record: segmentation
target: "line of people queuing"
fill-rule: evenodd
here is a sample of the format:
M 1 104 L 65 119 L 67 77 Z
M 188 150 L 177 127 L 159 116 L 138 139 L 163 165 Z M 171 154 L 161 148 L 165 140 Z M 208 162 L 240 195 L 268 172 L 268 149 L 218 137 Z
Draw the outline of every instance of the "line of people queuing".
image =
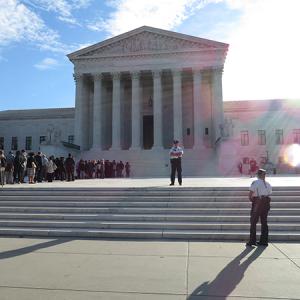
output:
M 100 178 L 113 178 L 130 177 L 130 170 L 131 166 L 130 166 L 129 162 L 123 163 L 122 161 L 116 162 L 115 160 L 111 161 L 102 159 L 103 160 L 81 160 L 77 163 L 76 168 L 77 178 L 83 179 Z
M 70 153 L 67 158 L 50 156 L 48 157 L 44 154 L 40 152 L 35 153 L 31 152 L 27 153 L 25 150 L 17 151 L 14 155 L 11 150 L 6 157 L 1 149 L 0 152 L 0 184 L 5 185 L 3 184 L 25 183 L 25 177 L 28 176 L 28 183 L 32 184 L 45 181 L 52 182 L 53 180 L 70 181 L 75 181 L 75 170 L 78 179 L 105 178 L 120 178 L 125 176 L 130 178 L 130 165 L 127 161 L 125 165 L 122 161 L 116 162 L 115 160 L 111 161 L 102 159 L 103 160 L 80 160 L 76 165 L 74 159 Z
M 55 179 L 60 180 L 74 181 L 75 161 L 70 153 L 66 159 L 64 157 L 56 158 L 53 156 L 48 157 L 44 154 L 40 152 L 35 153 L 31 152 L 27 153 L 25 150 L 17 151 L 14 155 L 11 150 L 6 157 L 3 151 L 0 150 L 0 175 L 1 185 L 18 183 L 17 184 L 25 183 L 25 178 L 27 175 L 29 184 L 46 181 L 51 182 Z

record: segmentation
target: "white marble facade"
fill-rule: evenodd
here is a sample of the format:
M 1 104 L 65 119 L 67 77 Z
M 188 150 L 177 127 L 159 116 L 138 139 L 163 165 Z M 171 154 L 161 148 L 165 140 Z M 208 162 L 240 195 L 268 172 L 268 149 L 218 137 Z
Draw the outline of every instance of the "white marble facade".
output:
M 206 141 L 206 146 L 212 146 L 220 134 L 220 128 L 223 123 L 222 72 L 228 45 L 213 41 L 193 37 L 177 33 L 144 26 L 116 37 L 67 55 L 74 65 L 74 76 L 76 83 L 75 126 L 75 140 L 83 151 L 93 150 L 106 151 L 154 149 L 159 150 L 169 148 L 174 138 L 181 141 L 185 148 L 202 149 Z
M 228 48 L 227 44 L 145 26 L 67 55 L 74 66 L 74 78 L 76 83 L 75 122 L 74 130 L 75 142 L 81 149 L 81 155 L 85 158 L 100 156 L 131 161 L 138 175 L 166 175 L 168 171 L 168 151 L 174 139 L 178 139 L 188 152 L 186 172 L 195 176 L 205 169 L 213 173 L 211 164 L 204 169 L 203 163 L 207 161 L 207 154 L 214 156 L 215 143 L 220 137 L 224 121 L 222 89 L 222 73 Z
M 203 175 L 213 174 L 238 175 L 237 163 L 246 158 L 253 158 L 258 162 L 267 157 L 278 169 L 278 173 L 292 173 L 299 172 L 299 168 L 293 168 L 285 163 L 280 163 L 291 145 L 300 144 L 300 108 L 297 101 L 279 100 L 258 101 L 224 101 L 224 117 L 225 117 L 222 142 L 218 144 L 216 151 L 207 146 L 197 152 L 192 148 L 186 148 L 183 162 L 185 175 L 191 175 L 197 173 Z M 64 147 L 61 142 L 68 142 L 69 137 L 74 135 L 74 124 L 75 108 L 66 108 L 64 109 L 39 109 L 16 111 L 0 111 L 0 139 L 4 138 L 4 150 L 7 154 L 11 149 L 11 143 L 12 137 L 17 137 L 19 150 L 24 149 L 26 136 L 32 137 L 32 151 L 42 151 L 47 154 L 64 155 L 71 151 L 78 159 L 84 155 L 90 155 L 89 157 L 95 159 L 105 158 L 110 159 L 127 159 L 133 164 L 133 176 L 153 176 L 153 168 L 142 169 L 149 164 L 156 165 L 159 172 L 168 175 L 169 170 L 168 161 L 168 150 L 159 151 L 149 150 L 135 150 L 135 149 L 115 151 L 111 150 L 79 152 L 73 149 Z M 247 131 L 250 142 L 244 146 L 241 142 L 241 133 Z M 266 139 L 264 144 L 258 144 L 258 133 L 264 131 Z M 282 133 L 282 140 L 278 141 L 278 131 Z M 45 137 L 45 141 L 40 143 L 40 137 Z M 202 168 L 197 167 L 200 160 Z M 151 160 L 154 156 L 155 161 Z
M 51 145 L 52 146 L 61 146 L 61 141 L 67 142 L 74 134 L 74 108 L 62 108 L 58 109 L 42 109 L 18 110 L 0 111 L 0 139 L 4 139 L 3 140 L 5 154 L 12 150 L 12 138 L 15 137 L 17 141 L 17 150 L 24 149 L 28 151 L 39 151 L 44 147 Z M 26 147 L 26 137 L 31 137 L 31 147 Z
M 74 144 L 81 146 L 76 158 L 95 159 L 103 158 L 130 161 L 133 176 L 156 176 L 169 174 L 169 160 L 168 153 L 174 139 L 178 139 L 185 149 L 184 173 L 188 175 L 214 174 L 218 171 L 215 164 L 217 143 L 220 139 L 224 124 L 222 86 L 222 74 L 228 45 L 223 43 L 150 27 L 144 26 L 67 55 L 74 66 L 74 75 L 76 90 L 74 121 L 71 129 L 71 120 L 64 117 L 55 123 L 57 127 L 61 126 L 63 135 L 73 134 L 75 138 Z M 50 123 L 46 121 L 44 125 L 30 127 L 35 131 L 45 132 Z M 23 128 L 16 124 L 15 128 L 22 139 L 26 134 Z M 28 123 L 36 123 L 29 118 Z

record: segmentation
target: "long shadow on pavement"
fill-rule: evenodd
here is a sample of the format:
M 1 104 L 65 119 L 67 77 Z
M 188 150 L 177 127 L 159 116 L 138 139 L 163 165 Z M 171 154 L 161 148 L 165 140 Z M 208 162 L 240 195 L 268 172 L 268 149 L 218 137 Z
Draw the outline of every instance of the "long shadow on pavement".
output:
M 23 255 L 42 249 L 57 245 L 65 243 L 70 241 L 73 239 L 64 239 L 61 238 L 57 239 L 41 243 L 32 245 L 17 249 L 7 251 L 0 253 L 0 260 L 2 259 L 6 259 L 18 256 Z
M 266 249 L 263 247 L 257 247 L 255 250 L 244 262 L 241 263 L 239 262 L 254 249 L 247 246 L 244 251 L 231 261 L 217 276 L 213 281 L 209 282 L 207 281 L 203 283 L 192 292 L 187 298 L 187 300 L 194 300 L 207 299 L 203 297 L 217 297 L 218 300 L 226 299 L 232 292 L 241 281 L 243 278 L 245 272 L 251 263 L 255 261 L 262 253 Z

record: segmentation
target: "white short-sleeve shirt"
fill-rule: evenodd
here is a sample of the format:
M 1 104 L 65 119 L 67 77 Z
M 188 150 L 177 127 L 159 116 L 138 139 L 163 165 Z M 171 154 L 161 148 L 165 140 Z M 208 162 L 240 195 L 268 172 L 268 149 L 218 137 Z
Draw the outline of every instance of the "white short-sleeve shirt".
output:
M 172 159 L 179 158 L 183 156 L 183 149 L 180 147 L 173 146 L 170 150 L 170 159 Z M 171 155 L 174 154 L 176 155 Z
M 255 197 L 265 196 L 268 196 L 272 194 L 272 189 L 271 185 L 267 182 L 261 179 L 256 179 L 258 180 L 253 181 L 249 189 L 251 191 L 255 194 L 252 195 Z

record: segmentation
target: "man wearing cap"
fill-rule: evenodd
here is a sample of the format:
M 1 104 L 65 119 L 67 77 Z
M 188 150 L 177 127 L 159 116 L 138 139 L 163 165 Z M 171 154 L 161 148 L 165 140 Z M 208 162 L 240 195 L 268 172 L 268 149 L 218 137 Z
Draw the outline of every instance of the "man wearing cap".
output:
M 179 141 L 174 139 L 173 146 L 170 150 L 170 154 L 171 172 L 171 181 L 170 186 L 173 186 L 175 182 L 175 174 L 177 170 L 178 181 L 179 185 L 182 185 L 182 176 L 181 159 L 183 154 L 183 150 L 180 146 L 179 148 Z
M 268 226 L 267 221 L 268 213 L 270 209 L 270 203 L 271 199 L 270 196 L 272 192 L 272 188 L 270 184 L 265 181 L 266 170 L 262 169 L 259 169 L 257 175 L 257 180 L 253 181 L 250 187 L 249 192 L 249 199 L 252 203 L 251 216 L 250 220 L 251 224 L 250 231 L 250 237 L 249 242 L 245 245 L 250 246 L 258 245 L 268 246 Z M 256 244 L 256 225 L 260 217 L 261 224 L 261 232 L 260 241 Z

